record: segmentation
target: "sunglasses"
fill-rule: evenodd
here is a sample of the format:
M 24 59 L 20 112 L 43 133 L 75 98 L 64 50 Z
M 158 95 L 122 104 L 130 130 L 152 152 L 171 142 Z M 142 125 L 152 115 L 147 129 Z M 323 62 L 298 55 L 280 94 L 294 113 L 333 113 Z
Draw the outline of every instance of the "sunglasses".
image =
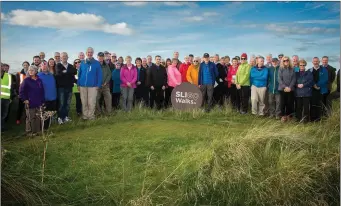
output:
M 302 67 L 307 66 L 305 65 L 298 65 Z
M 241 60 L 246 60 L 246 58 L 241 58 Z
M 195 60 L 192 62 L 200 62 L 196 60 Z
M 80 64 L 82 62 L 78 61 L 73 63 L 77 64 Z
M 289 62 L 289 60 L 283 60 L 283 62 Z
M 112 58 L 116 58 L 116 56 L 112 56 Z

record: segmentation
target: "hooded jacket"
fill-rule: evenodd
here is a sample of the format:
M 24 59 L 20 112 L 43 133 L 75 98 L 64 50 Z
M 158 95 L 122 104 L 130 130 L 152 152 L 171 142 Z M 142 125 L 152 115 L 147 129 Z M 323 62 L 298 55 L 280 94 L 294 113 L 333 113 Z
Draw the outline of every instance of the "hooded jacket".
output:
M 318 88 L 319 86 L 320 88 L 320 92 L 321 94 L 325 94 L 328 93 L 328 74 L 329 76 L 328 70 L 324 67 L 320 66 L 319 71 L 319 77 L 317 82 L 314 81 L 314 84 L 312 85 L 316 84 Z M 311 67 L 310 72 L 313 73 L 314 68 L 312 68 Z
M 210 76 L 211 74 L 212 82 L 213 87 L 215 84 L 215 82 L 218 76 L 218 71 L 216 65 L 212 62 L 209 61 L 207 67 L 208 65 Z M 204 77 L 203 79 L 204 74 L 204 70 L 206 66 L 206 63 L 204 62 L 203 61 L 200 65 L 199 69 L 198 84 L 198 85 L 202 85 L 204 82 Z
M 175 87 L 181 84 L 183 78 L 182 73 L 179 72 L 176 66 L 170 65 L 169 65 L 167 69 L 168 86 L 169 85 L 171 87 Z
M 131 87 L 134 88 L 136 88 L 137 74 L 137 70 L 135 66 L 133 65 L 131 65 L 131 69 L 129 70 L 127 66 L 128 65 L 124 65 L 121 69 L 120 76 L 121 83 L 121 87 L 128 87 L 127 82 L 131 83 Z
M 294 91 L 295 87 L 296 77 L 295 72 L 293 68 L 281 68 L 279 69 L 278 78 L 279 86 L 278 90 L 281 91 L 282 91 L 286 88 L 284 87 L 288 87 L 292 90 L 290 91 Z
M 278 80 L 278 76 L 279 66 L 275 67 L 274 68 L 273 66 L 268 69 L 269 74 L 268 77 L 268 91 L 272 94 L 279 94 L 278 87 L 279 85 Z
M 188 68 L 186 77 L 187 77 L 188 82 L 190 82 L 192 84 L 198 85 L 198 80 L 199 70 L 200 64 L 199 64 L 196 66 L 192 64 L 189 68 Z
M 187 73 L 188 69 L 191 64 L 189 61 L 186 65 L 186 63 L 182 63 L 180 66 L 179 70 L 181 74 L 182 80 L 182 82 L 188 82 L 187 77 Z
M 232 84 L 232 80 L 234 80 L 235 81 L 234 85 L 235 83 L 236 85 L 236 74 L 238 70 L 239 67 L 238 64 L 236 68 L 235 68 L 231 65 L 228 70 L 227 80 L 228 84 L 228 88 L 230 88 Z
M 20 87 L 19 95 L 21 100 L 24 101 L 28 100 L 29 102 L 29 108 L 39 108 L 45 101 L 45 96 L 44 87 L 42 82 L 38 75 L 36 81 L 29 77 L 24 79 L 24 80 Z
M 250 86 L 250 77 L 251 65 L 250 65 L 246 62 L 244 63 L 239 65 L 238 70 L 236 74 L 236 84 L 239 84 L 241 86 Z
M 102 71 L 100 63 L 96 60 L 92 58 L 93 59 L 86 59 L 85 61 L 81 62 L 81 65 L 78 72 L 78 78 L 77 85 L 81 87 L 96 87 L 101 88 L 102 86 Z
M 267 87 L 268 81 L 268 68 L 264 66 L 260 67 L 256 66 L 252 68 L 250 74 L 250 84 L 258 88 L 263 87 Z

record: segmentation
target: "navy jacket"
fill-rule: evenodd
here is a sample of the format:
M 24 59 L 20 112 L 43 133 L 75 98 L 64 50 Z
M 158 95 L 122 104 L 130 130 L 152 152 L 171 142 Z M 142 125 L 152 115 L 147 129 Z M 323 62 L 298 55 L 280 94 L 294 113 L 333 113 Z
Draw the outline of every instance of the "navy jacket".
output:
M 303 73 L 299 72 L 295 72 L 296 77 L 296 81 L 295 86 L 296 86 L 295 91 L 296 97 L 311 97 L 312 95 L 312 87 L 314 84 L 313 78 L 313 74 L 308 70 Z M 299 84 L 303 84 L 303 88 L 298 88 L 297 85 Z
M 324 67 L 320 66 L 319 71 L 319 78 L 318 82 L 314 82 L 314 84 L 316 84 L 319 88 L 320 86 L 320 92 L 321 94 L 325 94 L 328 93 L 328 82 L 329 84 L 328 80 L 329 76 L 327 75 L 329 75 L 328 70 Z M 315 68 L 311 68 L 310 71 L 313 72 L 313 69 Z
M 212 83 L 213 87 L 218 76 L 218 70 L 215 64 L 216 63 L 210 62 L 208 62 L 208 65 L 210 69 L 210 72 L 212 76 L 213 84 Z M 199 67 L 198 81 L 198 85 L 202 85 L 203 81 L 203 73 L 205 62 L 202 62 Z

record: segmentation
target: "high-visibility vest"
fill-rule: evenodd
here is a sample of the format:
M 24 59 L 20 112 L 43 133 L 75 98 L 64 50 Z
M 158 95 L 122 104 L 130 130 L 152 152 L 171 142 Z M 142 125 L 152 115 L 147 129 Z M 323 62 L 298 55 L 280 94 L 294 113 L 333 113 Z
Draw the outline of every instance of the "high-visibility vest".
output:
M 72 92 L 75 93 L 79 93 L 77 84 L 75 82 L 73 88 Z M 75 74 L 75 79 L 78 80 L 78 70 L 76 76 Z
M 1 99 L 10 99 L 11 88 L 12 80 L 12 76 L 10 74 L 6 73 L 5 73 L 1 81 Z

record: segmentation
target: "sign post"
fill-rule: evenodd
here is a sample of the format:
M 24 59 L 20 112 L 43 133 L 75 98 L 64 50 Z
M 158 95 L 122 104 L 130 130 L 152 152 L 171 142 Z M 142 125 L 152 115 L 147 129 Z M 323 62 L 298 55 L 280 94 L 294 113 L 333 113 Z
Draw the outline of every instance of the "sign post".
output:
M 187 82 L 185 82 L 180 85 L 174 88 L 172 92 L 171 97 L 172 107 L 179 110 L 190 110 L 200 108 L 202 105 L 203 98 L 202 93 L 199 88 L 195 85 L 191 84 Z

